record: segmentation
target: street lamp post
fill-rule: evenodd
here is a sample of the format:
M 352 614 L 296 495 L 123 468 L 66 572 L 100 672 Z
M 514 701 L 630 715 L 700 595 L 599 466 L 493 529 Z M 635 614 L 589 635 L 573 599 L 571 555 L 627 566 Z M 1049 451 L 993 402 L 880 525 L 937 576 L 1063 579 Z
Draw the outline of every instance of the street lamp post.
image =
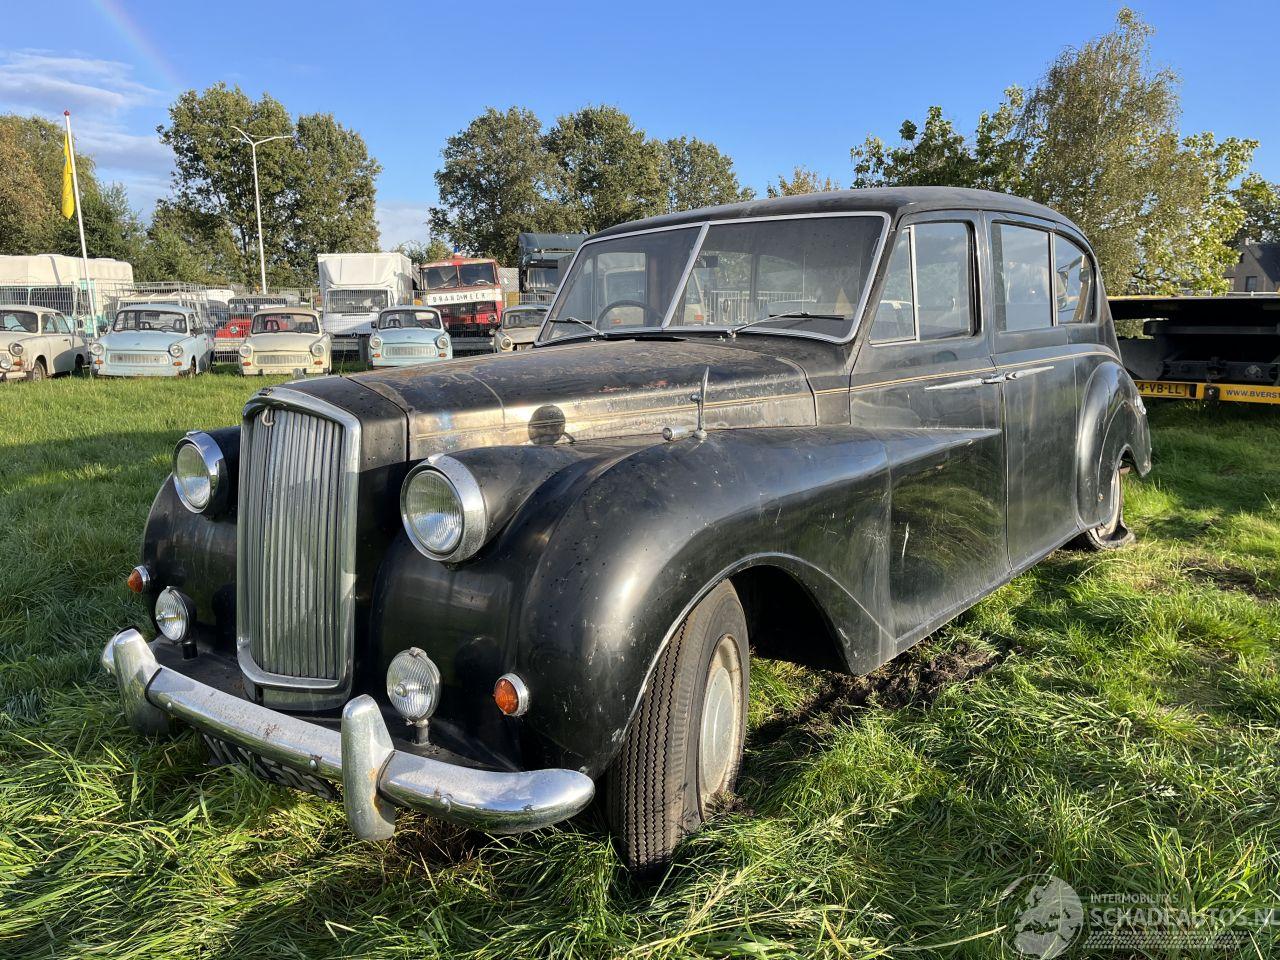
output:
M 255 206 L 257 225 L 260 266 L 261 292 L 265 295 L 268 291 L 266 277 L 259 183 L 256 155 L 257 147 L 273 140 L 288 139 L 288 135 L 280 135 L 254 140 L 243 130 L 237 126 L 231 125 L 251 147 L 253 174 L 255 194 Z

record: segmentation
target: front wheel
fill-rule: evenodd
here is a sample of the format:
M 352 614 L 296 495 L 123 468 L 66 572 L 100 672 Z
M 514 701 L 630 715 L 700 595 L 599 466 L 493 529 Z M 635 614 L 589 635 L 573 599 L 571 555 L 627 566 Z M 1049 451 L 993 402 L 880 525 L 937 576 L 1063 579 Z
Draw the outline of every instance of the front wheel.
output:
M 1125 525 L 1123 514 L 1123 484 L 1122 480 L 1123 468 L 1118 465 L 1112 476 L 1109 494 L 1110 507 L 1107 518 L 1100 524 L 1088 529 L 1073 541 L 1073 545 L 1081 549 L 1096 551 L 1115 550 L 1133 543 L 1135 539 L 1133 532 Z
M 44 380 L 48 377 L 44 359 L 37 359 L 31 367 L 28 375 L 31 382 L 39 382 Z
M 622 853 L 631 867 L 642 874 L 667 865 L 680 838 L 697 829 L 713 810 L 714 799 L 734 787 L 741 763 L 744 740 L 749 675 L 746 618 L 733 585 L 724 580 L 694 607 L 660 655 L 622 747 L 606 774 L 605 789 L 608 819 Z

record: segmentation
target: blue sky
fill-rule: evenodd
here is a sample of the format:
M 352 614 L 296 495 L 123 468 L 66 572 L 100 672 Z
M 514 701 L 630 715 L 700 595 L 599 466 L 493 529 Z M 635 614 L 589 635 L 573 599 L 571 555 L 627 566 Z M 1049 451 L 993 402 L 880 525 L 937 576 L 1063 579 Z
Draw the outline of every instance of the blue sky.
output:
M 144 214 L 167 189 L 171 160 L 153 132 L 177 93 L 225 79 L 254 96 L 269 91 L 294 114 L 325 111 L 361 133 L 384 168 L 377 187 L 384 246 L 426 238 L 425 219 L 443 142 L 487 106 L 523 105 L 546 121 L 588 103 L 616 104 L 653 137 L 691 135 L 712 141 L 734 158 L 741 181 L 762 190 L 768 180 L 800 163 L 847 183 L 852 173 L 848 151 L 869 132 L 894 140 L 901 121 L 938 102 L 965 132 L 1011 83 L 1031 85 L 1062 47 L 1078 44 L 1111 28 L 1118 4 L 1093 2 L 956 4 L 953 0 L 925 0 L 897 5 L 820 2 L 794 4 L 614 2 L 488 3 L 216 3 L 62 0 L 9 5 L 0 60 L 0 109 L 59 118 L 64 106 L 73 110 L 80 148 L 97 156 L 103 174 L 126 185 L 133 203 Z M 1155 27 L 1154 60 L 1182 74 L 1183 129 L 1258 138 L 1254 167 L 1271 180 L 1280 179 L 1280 115 L 1274 104 L 1276 43 L 1274 3 L 1170 3 L 1133 5 Z

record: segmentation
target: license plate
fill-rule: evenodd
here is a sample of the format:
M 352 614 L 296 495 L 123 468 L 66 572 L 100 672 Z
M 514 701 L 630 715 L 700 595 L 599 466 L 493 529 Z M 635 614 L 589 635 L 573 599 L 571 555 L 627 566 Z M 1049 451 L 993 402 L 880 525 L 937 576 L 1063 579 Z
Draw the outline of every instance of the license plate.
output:
M 1194 398 L 1194 384 L 1179 382 L 1147 381 L 1137 381 L 1136 384 L 1141 395 L 1151 397 L 1188 398 Z
M 202 737 L 209 751 L 211 765 L 235 764 L 246 767 L 259 778 L 278 785 L 307 792 L 327 800 L 335 801 L 339 799 L 337 787 L 324 779 L 279 763 L 256 754 L 242 746 L 202 733 Z

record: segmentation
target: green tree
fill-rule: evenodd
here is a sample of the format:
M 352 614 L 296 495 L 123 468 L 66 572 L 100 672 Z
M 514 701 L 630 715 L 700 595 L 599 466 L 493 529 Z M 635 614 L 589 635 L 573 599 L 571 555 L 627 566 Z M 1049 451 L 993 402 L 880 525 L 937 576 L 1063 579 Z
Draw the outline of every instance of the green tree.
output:
M 667 212 L 675 212 L 751 199 L 755 191 L 741 186 L 733 169 L 733 160 L 712 144 L 701 140 L 682 136 L 666 141 L 664 164 L 662 175 L 667 187 Z
M 613 106 L 590 106 L 560 118 L 545 138 L 546 149 L 555 159 L 562 174 L 555 186 L 559 202 L 569 214 L 573 228 L 594 232 L 622 222 L 641 218 L 665 211 L 670 200 L 663 179 L 665 146 L 635 127 L 629 116 Z
M 238 88 L 219 83 L 202 92 L 186 91 L 170 108 L 170 123 L 157 128 L 163 142 L 173 149 L 175 161 L 173 204 L 196 215 L 215 218 L 225 224 L 237 252 L 234 279 L 255 284 L 258 277 L 258 243 L 251 150 L 234 128 L 238 127 L 254 138 L 282 136 L 257 148 L 262 207 L 263 238 L 269 276 L 275 284 L 302 285 L 314 279 L 316 252 L 376 250 L 377 232 L 373 201 L 378 164 L 370 158 L 361 136 L 338 125 L 330 115 L 303 116 L 296 123 L 282 104 L 266 93 L 255 102 Z
M 81 254 L 76 217 L 63 218 L 60 211 L 64 155 L 64 129 L 40 117 L 0 116 L 0 254 L 60 253 L 75 256 Z M 130 207 L 123 187 L 118 184 L 103 185 L 96 176 L 93 159 L 76 151 L 76 160 L 87 247 L 90 256 L 131 260 L 140 239 L 141 228 Z
M 1245 176 L 1238 187 L 1232 191 L 1232 198 L 1242 211 L 1244 220 L 1232 240 L 1232 246 L 1238 249 L 1245 243 L 1280 242 L 1280 184 L 1269 182 L 1259 174 L 1253 173 Z
M 137 281 L 177 280 L 214 286 L 227 286 L 240 270 L 239 253 L 231 234 L 216 216 L 194 212 L 162 199 L 156 205 L 144 240 L 134 261 L 134 276 Z
M 805 167 L 797 165 L 789 178 L 779 174 L 776 183 L 772 182 L 767 185 L 767 196 L 771 198 L 837 190 L 841 189 L 839 183 L 830 177 L 824 177 Z
M 545 148 L 541 121 L 530 111 L 513 107 L 503 112 L 490 107 L 463 130 L 448 139 L 442 153 L 444 163 L 435 176 L 441 203 L 429 213 L 432 235 L 442 237 L 475 254 L 494 257 L 502 263 L 515 263 L 520 231 L 554 231 L 569 228 L 564 212 L 550 199 L 557 190 L 559 171 L 552 157 Z
M 454 249 L 446 242 L 436 237 L 432 237 L 427 244 L 419 244 L 410 242 L 402 243 L 396 247 L 396 250 L 408 256 L 413 263 L 419 264 L 451 259 Z

